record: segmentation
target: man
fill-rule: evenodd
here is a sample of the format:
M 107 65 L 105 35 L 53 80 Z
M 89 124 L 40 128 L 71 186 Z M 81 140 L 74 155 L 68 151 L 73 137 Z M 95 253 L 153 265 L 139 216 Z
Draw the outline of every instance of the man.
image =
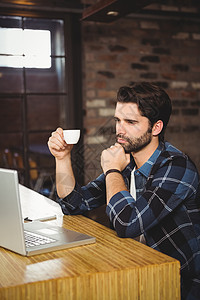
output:
M 48 143 L 51 153 L 55 156 L 56 164 L 57 191 L 60 198 L 59 202 L 65 214 L 79 214 L 104 204 L 107 200 L 106 212 L 119 237 L 137 238 L 151 247 L 179 260 L 181 264 L 181 277 L 182 299 L 199 299 L 200 291 L 200 209 L 199 176 L 195 166 L 187 156 L 170 144 L 164 141 L 164 133 L 171 114 L 171 101 L 165 91 L 158 87 L 149 83 L 141 83 L 128 87 L 121 87 L 118 92 L 115 114 L 114 118 L 116 122 L 116 144 L 102 152 L 101 159 L 101 164 L 103 172 L 97 179 L 82 187 L 76 181 L 72 170 L 70 154 L 72 147 L 64 142 L 61 127 L 52 133 Z

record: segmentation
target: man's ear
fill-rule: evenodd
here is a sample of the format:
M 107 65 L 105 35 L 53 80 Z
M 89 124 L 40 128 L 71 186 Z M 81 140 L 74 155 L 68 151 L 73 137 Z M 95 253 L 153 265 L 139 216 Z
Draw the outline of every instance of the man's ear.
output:
M 163 121 L 159 120 L 153 125 L 152 132 L 154 136 L 155 136 L 159 135 L 163 128 Z

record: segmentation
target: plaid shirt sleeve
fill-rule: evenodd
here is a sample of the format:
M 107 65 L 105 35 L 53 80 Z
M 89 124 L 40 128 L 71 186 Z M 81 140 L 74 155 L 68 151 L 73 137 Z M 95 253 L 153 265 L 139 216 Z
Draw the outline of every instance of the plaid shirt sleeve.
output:
M 194 197 L 197 191 L 198 181 L 198 173 L 193 165 L 185 155 L 168 155 L 168 157 L 160 156 L 158 160 L 154 165 L 147 181 L 146 187 L 143 193 L 138 198 L 136 202 L 128 191 L 122 191 L 114 195 L 111 199 L 107 207 L 107 213 L 119 237 L 129 237 L 134 238 L 146 232 L 160 223 L 166 216 L 170 214 L 186 199 Z
M 104 174 L 101 174 L 98 178 L 93 181 L 92 181 L 85 186 L 81 187 L 77 182 L 74 189 L 67 197 L 57 200 L 61 207 L 64 214 L 69 214 L 73 215 L 78 214 L 82 214 L 86 211 L 91 210 L 102 205 L 106 203 L 106 196 L 105 179 Z

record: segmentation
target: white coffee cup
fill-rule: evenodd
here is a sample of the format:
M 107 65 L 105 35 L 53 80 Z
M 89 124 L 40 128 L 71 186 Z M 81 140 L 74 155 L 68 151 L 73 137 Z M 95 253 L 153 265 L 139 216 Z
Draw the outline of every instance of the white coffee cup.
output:
M 80 135 L 80 129 L 73 129 L 69 130 L 63 130 L 64 139 L 67 144 L 75 144 L 79 141 Z

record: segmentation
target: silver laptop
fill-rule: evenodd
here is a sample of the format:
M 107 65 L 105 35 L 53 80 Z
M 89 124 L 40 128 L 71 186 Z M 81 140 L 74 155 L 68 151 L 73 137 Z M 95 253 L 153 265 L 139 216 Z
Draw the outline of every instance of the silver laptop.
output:
M 0 168 L 0 246 L 25 256 L 29 256 L 62 249 L 93 243 L 95 242 L 95 238 L 91 236 L 73 231 L 54 225 L 47 224 L 47 222 L 34 222 L 24 223 L 21 206 L 19 189 L 18 174 L 16 170 L 4 169 Z

